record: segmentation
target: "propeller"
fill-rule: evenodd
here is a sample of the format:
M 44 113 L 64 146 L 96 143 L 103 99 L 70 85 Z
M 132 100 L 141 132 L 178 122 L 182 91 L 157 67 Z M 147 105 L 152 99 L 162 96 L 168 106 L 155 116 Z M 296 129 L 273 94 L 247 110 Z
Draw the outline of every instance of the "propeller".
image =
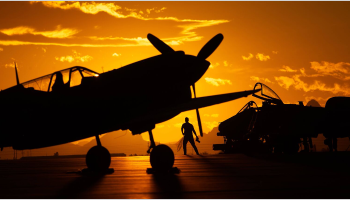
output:
M 209 57 L 216 49 L 219 46 L 223 39 L 223 35 L 220 33 L 215 36 L 205 44 L 199 52 L 197 56 L 197 58 L 205 59 Z M 173 49 L 161 40 L 155 36 L 149 33 L 147 36 L 148 39 L 157 50 L 163 54 L 165 54 L 175 52 Z M 200 134 L 200 136 L 203 137 L 203 133 L 201 121 L 199 111 L 197 107 L 196 110 L 197 118 Z M 192 85 L 192 86 L 194 94 L 194 98 L 196 98 L 195 84 Z
M 199 128 L 200 136 L 203 137 L 203 133 L 201 121 L 199 111 L 197 107 L 196 109 L 197 119 Z M 192 86 L 194 92 L 194 96 L 196 99 L 195 85 L 194 83 Z
M 161 40 L 155 36 L 149 33 L 147 36 L 148 39 L 157 50 L 163 54 L 167 53 L 171 53 L 175 51 L 169 46 Z
M 220 44 L 221 43 L 223 39 L 223 35 L 220 33 L 215 36 L 209 41 L 205 44 L 199 52 L 197 56 L 199 58 L 201 58 L 205 60 L 207 58 L 213 53 Z
M 205 60 L 207 58 L 213 53 L 223 40 L 223 35 L 220 33 L 215 36 L 209 41 L 205 44 L 199 52 L 197 56 L 197 58 L 200 58 Z M 199 111 L 197 107 L 196 110 L 197 118 L 200 134 L 200 136 L 203 137 L 203 133 L 201 121 Z M 195 84 L 192 85 L 192 86 L 194 93 L 194 98 L 196 98 Z

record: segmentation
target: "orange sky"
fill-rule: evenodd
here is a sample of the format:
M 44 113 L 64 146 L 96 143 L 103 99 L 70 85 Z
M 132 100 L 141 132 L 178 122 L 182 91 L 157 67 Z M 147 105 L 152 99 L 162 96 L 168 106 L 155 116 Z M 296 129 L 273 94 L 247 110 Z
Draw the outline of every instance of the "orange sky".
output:
M 261 81 L 273 89 L 285 103 L 296 103 L 303 100 L 305 105 L 310 99 L 316 99 L 322 106 L 331 96 L 348 96 L 350 92 L 350 20 L 350 2 L 106 2 L 75 2 L 0 2 L 0 90 L 15 85 L 14 60 L 18 63 L 20 82 L 22 82 L 66 68 L 77 65 L 83 66 L 98 72 L 108 71 L 160 53 L 146 39 L 147 33 L 152 33 L 167 43 L 175 50 L 183 50 L 187 54 L 196 55 L 206 42 L 219 32 L 225 36 L 223 42 L 207 60 L 213 64 L 196 85 L 197 96 L 205 96 L 252 89 L 256 81 Z M 250 100 L 255 100 L 259 105 L 260 101 L 251 97 L 200 109 L 204 132 L 208 132 L 220 122 L 232 116 Z M 187 115 L 191 122 L 197 126 L 195 111 L 188 111 L 166 122 L 157 125 L 154 131 L 155 140 L 163 143 L 180 140 L 181 136 L 180 127 Z M 144 139 L 148 138 L 148 134 L 143 134 Z

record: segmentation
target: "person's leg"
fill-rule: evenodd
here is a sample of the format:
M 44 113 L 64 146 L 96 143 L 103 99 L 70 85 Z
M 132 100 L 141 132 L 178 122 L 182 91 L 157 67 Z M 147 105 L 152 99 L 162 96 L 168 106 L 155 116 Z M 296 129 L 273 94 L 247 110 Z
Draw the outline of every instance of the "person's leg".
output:
M 194 141 L 193 137 L 192 136 L 189 140 L 189 141 L 194 149 L 197 155 L 199 155 L 199 153 Z
M 186 155 L 186 150 L 187 152 L 186 148 L 188 140 L 186 136 L 185 135 L 183 142 L 183 147 L 184 155 Z

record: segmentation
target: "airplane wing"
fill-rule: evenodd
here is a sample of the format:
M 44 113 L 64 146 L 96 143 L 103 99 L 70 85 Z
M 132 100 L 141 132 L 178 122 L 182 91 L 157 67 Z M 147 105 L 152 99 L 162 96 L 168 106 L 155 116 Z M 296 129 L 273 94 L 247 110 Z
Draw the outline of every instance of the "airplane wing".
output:
M 260 89 L 256 90 L 252 90 L 237 92 L 211 96 L 201 97 L 192 99 L 188 102 L 179 105 L 169 110 L 170 111 L 178 111 L 182 112 L 195 109 L 209 106 L 222 103 L 233 100 L 243 97 L 246 97 L 250 95 L 260 91 Z
M 201 108 L 213 105 L 218 104 L 237 99 L 242 97 L 246 97 L 250 95 L 260 91 L 261 89 L 257 90 L 252 90 L 230 93 L 217 95 L 195 98 L 194 98 L 184 103 L 177 105 L 168 107 L 155 110 L 145 115 L 140 116 L 136 118 L 129 122 L 128 126 L 132 127 L 145 122 L 145 119 L 149 121 L 147 122 L 156 124 L 167 120 L 177 115 L 182 112 L 199 108 Z M 134 133 L 133 129 L 132 131 L 133 134 L 139 134 L 144 131 L 139 131 Z
M 174 116 L 180 113 L 185 111 L 192 110 L 209 106 L 237 99 L 242 97 L 246 97 L 259 91 L 261 90 L 259 89 L 257 90 L 251 90 L 231 93 L 216 95 L 203 97 L 195 98 L 192 99 L 187 102 L 174 106 L 170 106 L 167 108 L 163 108 L 155 110 L 152 110 L 152 112 L 134 119 L 131 122 L 131 124 L 136 124 L 142 122 L 146 119 L 153 119 L 159 123 L 160 119 L 162 119 L 170 115 Z

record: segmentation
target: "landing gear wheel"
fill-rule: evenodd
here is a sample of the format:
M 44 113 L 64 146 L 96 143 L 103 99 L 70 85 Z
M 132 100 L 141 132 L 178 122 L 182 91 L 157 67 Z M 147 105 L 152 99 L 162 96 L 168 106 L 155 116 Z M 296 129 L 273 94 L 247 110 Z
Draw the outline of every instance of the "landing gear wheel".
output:
M 171 169 L 172 169 L 174 162 L 174 154 L 170 147 L 160 144 L 162 145 L 159 145 L 154 148 L 153 149 L 150 155 L 150 162 L 153 169 L 159 171 L 167 171 Z
M 86 164 L 89 170 L 97 172 L 101 172 L 106 171 L 108 170 L 111 162 L 111 157 L 109 152 L 105 147 L 101 146 L 93 146 L 88 152 L 86 156 Z

